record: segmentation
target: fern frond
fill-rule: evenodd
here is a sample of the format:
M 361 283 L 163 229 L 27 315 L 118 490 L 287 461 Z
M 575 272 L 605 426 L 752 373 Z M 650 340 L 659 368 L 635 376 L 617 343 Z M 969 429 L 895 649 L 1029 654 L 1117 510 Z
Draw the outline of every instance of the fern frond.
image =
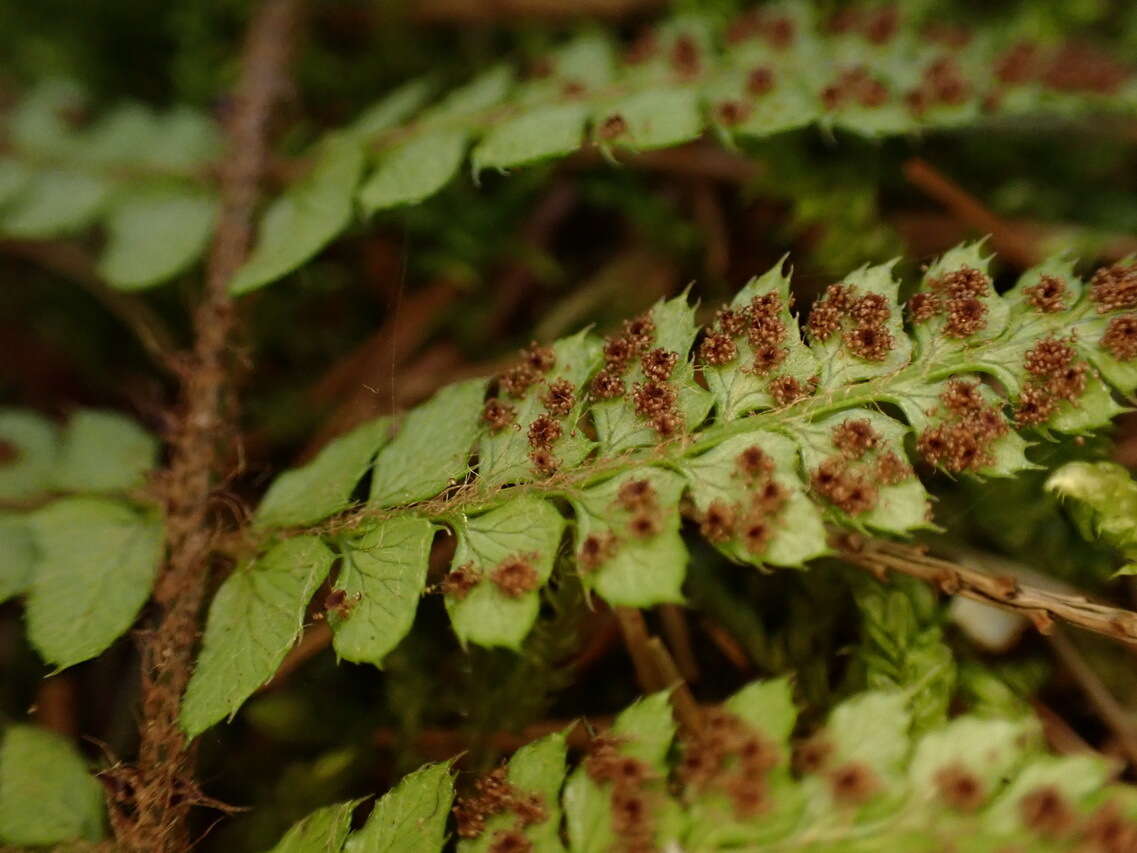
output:
M 1137 108 L 1137 79 L 1128 66 L 1103 52 L 1038 39 L 1025 19 L 946 34 L 911 11 L 865 9 L 826 20 L 810 3 L 788 1 L 748 11 L 728 24 L 698 14 L 668 18 L 625 50 L 605 30 L 588 31 L 541 58 L 528 75 L 503 62 L 452 92 L 439 95 L 431 81 L 414 80 L 388 95 L 345 127 L 329 132 L 313 148 L 308 169 L 264 212 L 256 251 L 231 284 L 235 294 L 265 286 L 302 265 L 356 221 L 356 205 L 365 214 L 424 201 L 447 185 L 467 161 L 475 177 L 486 170 L 504 171 L 588 149 L 607 157 L 679 145 L 709 132 L 728 146 L 812 125 L 876 137 L 997 123 L 1026 115 L 1066 119 L 1103 113 L 1130 114 Z M 220 152 L 216 123 L 192 109 L 176 108 L 160 115 L 136 103 L 117 106 L 87 129 L 72 128 L 67 119 L 84 101 L 75 85 L 50 80 L 32 91 L 6 118 L 5 148 L 0 157 L 0 235 L 37 240 L 71 234 L 101 223 L 109 236 L 98 263 L 99 273 L 115 287 L 132 291 L 157 285 L 190 267 L 203 253 L 215 225 L 217 201 L 211 173 Z
M 727 146 L 813 125 L 827 132 L 839 129 L 873 138 L 996 123 L 1028 115 L 1063 118 L 1105 113 L 1132 113 L 1137 107 L 1137 80 L 1128 67 L 1104 54 L 1038 40 L 1027 19 L 946 35 L 907 7 L 852 10 L 828 20 L 810 3 L 791 0 L 750 10 L 728 24 L 694 13 L 665 20 L 624 51 L 605 31 L 587 32 L 540 59 L 527 77 L 511 64 L 500 64 L 432 103 L 430 83 L 417 80 L 398 90 L 323 143 L 311 175 L 269 209 L 255 253 L 233 282 L 233 291 L 240 294 L 275 281 L 335 238 L 351 221 L 348 208 L 353 191 L 364 215 L 426 200 L 448 184 L 467 161 L 475 177 L 486 170 L 504 171 L 590 149 L 612 160 L 620 154 L 677 146 L 709 132 Z
M 1137 796 L 1131 786 L 1114 783 L 1111 763 L 1094 753 L 1057 757 L 1046 753 L 1038 723 L 1029 717 L 960 716 L 926 731 L 913 729 L 908 695 L 883 691 L 861 693 L 836 706 L 822 729 L 794 746 L 790 739 L 798 720 L 787 679 L 749 684 L 718 707 L 703 711 L 703 731 L 677 733 L 665 692 L 645 697 L 618 716 L 611 729 L 593 738 L 583 759 L 566 769 L 565 733 L 550 735 L 519 750 L 507 765 L 482 778 L 453 808 L 460 853 L 500 853 L 517 850 L 553 851 L 678 850 L 701 853 L 723 850 L 938 850 L 965 838 L 969 849 L 1118 849 L 1116 840 L 1137 838 Z M 364 828 L 347 836 L 347 804 L 321 809 L 291 829 L 274 851 L 309 849 L 333 850 L 442 849 L 440 841 L 424 842 L 423 830 L 436 839 L 444 826 L 454 789 L 447 764 L 434 764 L 415 772 L 379 801 Z M 410 803 L 416 804 L 418 825 L 408 820 Z M 312 837 L 311 846 L 296 847 L 297 837 Z
M 1106 426 L 1137 385 L 1137 263 L 1099 270 L 1088 285 L 1074 274 L 1071 260 L 1052 260 L 1025 273 L 1007 294 L 996 294 L 979 244 L 954 248 L 928 268 L 903 317 L 892 264 L 859 269 L 828 289 L 812 308 L 803 338 L 790 311 L 790 278 L 781 265 L 753 281 L 700 332 L 686 294 L 658 304 L 603 341 L 588 333 L 524 350 L 518 363 L 491 382 L 473 380 L 449 387 L 405 417 L 400 432 L 376 454 L 369 505 L 306 533 L 323 536 L 345 559 L 335 586 L 347 600 L 332 622 L 342 656 L 379 663 L 409 627 L 424 585 L 431 523 L 456 533 L 459 551 L 441 588 L 460 640 L 517 648 L 536 618 L 538 595 L 558 554 L 566 548 L 586 589 L 615 606 L 645 607 L 680 600 L 689 558 L 679 526 L 686 515 L 707 541 L 732 560 L 757 566 L 800 568 L 831 551 L 825 526 L 899 537 L 934 528 L 928 496 L 913 463 L 954 476 L 1007 477 L 1035 467 L 1024 454 L 1030 443 Z M 368 425 L 328 446 L 308 467 L 286 473 L 267 491 L 264 507 L 279 506 L 282 491 L 352 492 L 363 455 L 339 471 L 328 464 L 373 427 Z M 229 684 L 223 671 L 202 666 L 194 679 Z M 250 622 L 271 604 L 252 597 L 245 604 Z M 197 725 L 233 711 L 228 703 L 212 707 Z M 225 582 L 237 586 L 261 564 L 255 562 Z M 265 659 L 258 677 L 270 678 L 273 664 Z M 279 641 L 290 641 L 282 622 Z
M 159 114 L 135 102 L 118 105 L 84 129 L 71 124 L 84 107 L 84 96 L 75 84 L 49 80 L 36 88 L 4 119 L 5 137 L 0 155 L 0 237 L 35 240 L 66 236 L 100 223 L 108 236 L 98 261 L 98 273 L 110 284 L 122 290 L 135 290 L 158 284 L 187 269 L 201 256 L 212 234 L 217 211 L 217 201 L 208 174 L 220 151 L 220 132 L 212 120 L 194 110 L 179 107 Z

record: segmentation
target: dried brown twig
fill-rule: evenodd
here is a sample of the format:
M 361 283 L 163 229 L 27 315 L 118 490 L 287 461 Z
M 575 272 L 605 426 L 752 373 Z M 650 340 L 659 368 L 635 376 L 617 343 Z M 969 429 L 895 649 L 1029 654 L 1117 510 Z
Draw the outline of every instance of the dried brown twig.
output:
M 1022 583 L 1012 575 L 996 575 L 962 564 L 929 555 L 925 546 L 862 538 L 854 534 L 839 534 L 835 542 L 843 559 L 883 577 L 891 570 L 922 579 L 937 586 L 946 593 L 959 595 L 1025 615 L 1044 634 L 1049 634 L 1056 619 L 1128 644 L 1137 645 L 1137 612 L 1095 602 L 1084 597 L 1039 588 Z

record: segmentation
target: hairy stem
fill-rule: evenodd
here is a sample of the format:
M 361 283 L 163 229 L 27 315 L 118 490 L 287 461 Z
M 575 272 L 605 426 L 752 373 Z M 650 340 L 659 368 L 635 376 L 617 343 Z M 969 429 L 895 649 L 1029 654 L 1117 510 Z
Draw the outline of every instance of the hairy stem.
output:
M 251 20 L 227 133 L 229 153 L 220 176 L 222 215 L 209 259 L 204 296 L 194 315 L 195 346 L 180 368 L 182 387 L 180 408 L 171 440 L 171 460 L 164 482 L 167 522 L 167 560 L 154 591 L 160 613 L 156 627 L 141 636 L 143 717 L 137 768 L 119 771 L 111 796 L 111 811 L 118 840 L 128 849 L 158 853 L 189 850 L 188 809 L 202 801 L 193 779 L 194 752 L 178 723 L 180 700 L 188 681 L 209 574 L 213 542 L 208 509 L 211 494 L 224 461 L 220 439 L 229 415 L 227 378 L 235 313 L 228 291 L 229 281 L 248 255 L 253 218 L 268 160 L 268 122 L 285 88 L 285 73 L 301 6 L 300 0 L 266 0 Z

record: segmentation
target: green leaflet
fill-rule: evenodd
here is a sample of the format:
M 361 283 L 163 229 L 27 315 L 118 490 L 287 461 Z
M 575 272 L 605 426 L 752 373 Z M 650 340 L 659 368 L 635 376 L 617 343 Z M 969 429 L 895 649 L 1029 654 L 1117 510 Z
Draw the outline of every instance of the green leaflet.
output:
M 641 359 L 654 350 L 677 354 L 678 360 L 666 379 L 659 383 L 675 396 L 675 408 L 679 417 L 678 429 L 692 429 L 704 419 L 711 405 L 710 395 L 695 383 L 693 365 L 685 358 L 698 331 L 694 321 L 694 311 L 685 293 L 671 300 L 657 302 L 647 314 L 652 328 L 642 336 L 647 340 L 641 347 L 640 357 L 619 372 L 626 390 L 623 397 L 595 402 L 591 409 L 602 455 L 614 455 L 634 448 L 657 443 L 660 435 L 647 416 L 637 412 L 635 398 L 637 390 L 648 382 Z
M 708 386 L 715 399 L 716 416 L 724 420 L 732 420 L 754 410 L 774 407 L 776 402 L 770 391 L 770 383 L 777 378 L 789 377 L 804 385 L 819 373 L 820 368 L 816 357 L 797 334 L 797 323 L 790 311 L 790 276 L 782 271 L 782 262 L 761 276 L 753 278 L 738 292 L 729 307 L 735 311 L 745 310 L 755 298 L 776 298 L 778 306 L 775 316 L 785 330 L 772 345 L 781 360 L 773 369 L 756 362 L 756 348 L 746 336 L 734 340 L 735 355 L 725 364 L 707 363 L 702 370 Z M 767 359 L 763 342 L 756 339 L 754 343 Z
M 388 441 L 391 427 L 390 418 L 380 417 L 367 422 L 328 443 L 314 458 L 302 467 L 285 471 L 273 481 L 256 510 L 254 524 L 264 527 L 283 527 L 313 524 L 346 508 L 359 481 L 368 470 L 375 455 Z
M 1137 486 L 1126 468 L 1111 462 L 1079 462 L 1067 463 L 1050 475 L 1045 484 L 1045 489 L 1065 499 L 1067 510 L 1076 523 L 1083 537 L 1088 541 L 1101 539 L 1120 550 L 1130 562 L 1119 574 L 1130 574 L 1137 570 Z
M 935 594 L 927 584 L 912 578 L 893 578 L 886 585 L 866 576 L 854 577 L 853 589 L 861 620 L 862 641 L 857 655 L 865 671 L 866 687 L 878 690 L 913 688 L 911 706 L 914 732 L 922 732 L 945 721 L 956 686 L 956 664 L 951 648 L 945 643 L 940 623 L 941 616 Z
M 850 495 L 844 499 L 841 492 L 822 493 L 823 498 L 828 498 L 827 508 L 845 523 L 884 532 L 904 534 L 928 527 L 929 499 L 922 483 L 907 465 L 904 438 L 909 430 L 897 421 L 879 412 L 865 409 L 850 409 L 800 428 L 796 435 L 801 447 L 802 464 L 816 486 L 819 478 L 830 466 L 845 472 L 866 490 L 861 501 Z M 869 431 L 875 435 L 874 446 L 857 455 L 852 450 L 843 451 L 837 447 L 842 427 L 851 422 L 868 424 Z
M 616 749 L 620 755 L 636 759 L 645 763 L 650 780 L 640 788 L 655 819 L 654 843 L 660 848 L 666 848 L 667 844 L 678 840 L 677 813 L 674 801 L 668 795 L 663 781 L 666 776 L 665 758 L 675 735 L 675 724 L 671 714 L 668 693 L 660 692 L 644 698 L 620 714 L 610 732 L 617 740 Z M 570 851 L 574 853 L 606 853 L 615 848 L 618 837 L 613 828 L 612 810 L 613 782 L 598 783 L 582 765 L 572 772 L 565 787 L 563 800 Z
M 10 201 L 17 197 L 31 179 L 33 172 L 31 168 L 20 161 L 10 158 L 0 158 L 0 210 Z
M 13 501 L 31 497 L 52 487 L 59 435 L 56 426 L 44 417 L 29 411 L 16 409 L 0 409 L 0 448 L 4 449 L 5 463 L 0 466 L 0 499 Z
M 585 588 L 596 591 L 613 606 L 646 607 L 661 603 L 682 602 L 681 588 L 686 571 L 687 551 L 679 534 L 679 499 L 684 487 L 684 478 L 673 472 L 645 466 L 590 488 L 570 498 L 576 519 L 575 543 L 578 566 Z M 621 489 L 632 496 L 621 500 Z
M 730 438 L 705 453 L 683 460 L 682 466 L 703 532 L 719 550 L 737 561 L 780 566 L 803 567 L 804 562 L 828 553 L 825 530 L 819 509 L 808 495 L 798 473 L 798 447 L 792 440 L 774 433 L 756 432 Z M 745 467 L 747 455 L 756 448 L 773 463 L 770 474 L 750 474 Z M 763 498 L 770 483 L 776 493 L 771 501 Z
M 344 848 L 347 853 L 401 853 L 414 850 L 430 851 L 441 850 L 445 836 L 446 823 L 453 797 L 453 779 L 449 762 L 425 766 L 407 776 L 392 790 L 377 801 L 364 827 L 349 836 Z
M 320 539 L 309 536 L 284 540 L 258 559 L 235 570 L 220 587 L 211 604 L 199 659 L 182 701 L 181 725 L 192 738 L 227 716 L 232 716 L 254 691 L 269 680 L 300 633 L 307 603 L 327 574 L 334 557 Z
M 1025 766 L 986 813 L 984 823 L 990 830 L 1001 833 L 1029 831 L 1031 827 L 1026 825 L 1022 799 L 1035 791 L 1051 789 L 1056 791 L 1074 807 L 1088 805 L 1094 795 L 1099 793 L 1106 785 L 1115 771 L 1108 760 L 1094 752 L 1074 755 L 1037 757 Z
M 410 630 L 424 588 L 430 550 L 435 528 L 429 521 L 414 516 L 379 521 L 362 535 L 339 543 L 343 559 L 335 585 L 345 595 L 343 609 L 329 612 L 327 617 L 334 631 L 334 647 L 339 657 L 356 662 L 368 662 L 380 667 L 384 658 Z
M 464 518 L 455 524 L 458 544 L 453 561 L 454 570 L 476 575 L 480 580 L 469 590 L 447 596 L 446 606 L 455 632 L 462 643 L 474 642 L 483 646 L 503 646 L 518 650 L 537 617 L 540 603 L 539 591 L 551 574 L 564 529 L 564 519 L 549 502 L 534 498 L 521 497 L 500 508 L 472 519 Z
M 26 614 L 29 640 L 45 660 L 61 669 L 99 655 L 130 627 L 148 596 L 163 554 L 163 524 L 154 514 L 141 511 L 116 501 L 93 497 L 62 498 L 33 513 L 30 518 L 37 558 L 26 600 Z
M 59 735 L 30 725 L 13 725 L 6 728 L 0 741 L 0 842 L 16 845 L 53 845 L 71 841 L 100 841 L 105 834 L 104 795 L 101 785 L 89 772 L 85 761 L 71 744 Z
M 146 473 L 155 465 L 158 451 L 158 441 L 129 418 L 114 412 L 84 409 L 73 414 L 64 431 L 54 474 L 54 486 L 60 491 L 89 492 L 125 491 L 143 485 Z
M 0 603 L 23 593 L 30 583 L 36 562 L 36 549 L 32 531 L 24 516 L 16 513 L 0 513 Z
M 453 119 L 467 112 L 477 113 L 495 105 L 504 98 L 512 86 L 513 72 L 505 66 L 499 66 L 486 72 L 427 111 L 422 117 L 423 126 L 430 129 L 410 141 L 398 144 L 380 156 L 377 168 L 359 189 L 358 196 L 365 213 L 370 214 L 378 210 L 421 201 L 437 192 L 454 176 L 463 161 L 471 132 Z
M 140 290 L 159 284 L 188 269 L 203 253 L 212 234 L 217 214 L 217 203 L 212 197 L 192 191 L 139 192 L 116 201 L 109 212 L 106 223 L 108 239 L 98 263 L 98 272 L 111 285 L 122 290 Z
M 897 299 L 899 283 L 892 275 L 893 263 L 862 267 L 844 278 L 842 284 L 853 289 L 853 293 L 862 299 L 869 294 L 883 297 L 888 317 L 881 323 L 868 323 L 858 317 L 855 306 L 841 321 L 840 332 L 821 340 L 814 339 L 811 348 L 821 366 L 820 387 L 827 388 L 889 374 L 908 363 L 911 357 L 912 345 L 904 329 Z M 878 336 L 888 336 L 892 344 L 883 358 L 866 358 L 854 349 L 857 333 L 866 328 L 877 330 Z
M 352 193 L 362 174 L 364 159 L 361 143 L 348 135 L 332 135 L 324 141 L 311 172 L 274 202 L 265 213 L 255 249 L 249 259 L 238 271 L 230 284 L 232 294 L 242 294 L 266 285 L 292 271 L 307 261 L 346 228 L 353 216 Z
M 408 413 L 394 439 L 380 451 L 375 463 L 369 504 L 378 507 L 387 507 L 433 497 L 448 485 L 464 478 L 469 469 L 469 458 L 478 430 L 486 380 L 475 379 L 446 387 L 424 404 Z
M 362 138 L 387 130 L 423 104 L 430 95 L 433 88 L 431 81 L 420 79 L 405 84 L 365 110 L 350 127 L 350 133 Z
M 470 158 L 475 175 L 485 169 L 505 169 L 571 153 L 580 147 L 592 109 L 580 100 L 566 103 L 550 103 L 563 94 L 584 92 L 608 85 L 612 77 L 614 61 L 614 45 L 604 33 L 589 33 L 577 38 L 555 51 L 549 60 L 548 75 L 522 83 L 510 98 L 517 106 L 517 115 L 488 128 L 485 136 L 472 152 Z
M 1038 748 L 1039 733 L 1037 721 L 1027 718 L 1015 721 L 964 716 L 948 722 L 944 727 L 925 735 L 916 745 L 908 767 L 909 783 L 914 793 L 925 795 L 930 802 L 941 790 L 941 774 L 945 767 L 954 767 L 973 776 L 980 783 L 976 796 L 978 804 L 992 801 L 1008 779 L 1014 777 L 1028 751 Z
M 340 853 L 350 831 L 352 813 L 362 800 L 355 800 L 336 804 L 317 809 L 293 825 L 275 846 L 267 853 Z
M 566 734 L 562 732 L 549 735 L 524 746 L 513 755 L 508 764 L 507 780 L 520 795 L 536 795 L 545 812 L 544 820 L 524 826 L 523 833 L 536 850 L 556 853 L 564 849 L 560 839 L 560 824 L 561 820 L 560 795 L 566 769 Z M 497 833 L 512 829 L 517 820 L 514 814 L 502 813 L 487 818 L 484 832 L 476 839 L 463 839 L 458 842 L 458 853 L 488 853 Z
M 59 168 L 37 174 L 26 186 L 17 199 L 0 218 L 0 233 L 8 237 L 27 239 L 45 239 L 83 228 L 91 224 L 101 212 L 109 196 L 111 188 L 109 182 L 99 177 L 70 169 Z
M 483 432 L 478 449 L 479 482 L 489 487 L 507 483 L 520 483 L 535 479 L 539 474 L 530 455 L 533 448 L 529 433 L 534 420 L 543 415 L 554 418 L 561 430 L 561 435 L 547 447 L 560 469 L 570 469 L 578 465 L 591 451 L 593 444 L 578 426 L 584 411 L 586 399 L 582 389 L 598 365 L 600 357 L 600 345 L 586 330 L 555 343 L 552 347 L 555 363 L 540 381 L 530 386 L 519 396 L 502 394 L 499 401 L 513 409 L 512 421 L 501 428 L 489 427 Z M 549 400 L 554 388 L 566 387 L 571 386 L 569 399 Z M 559 404 L 567 405 L 567 411 L 560 413 Z
M 791 777 L 789 739 L 797 719 L 790 680 L 783 678 L 748 685 L 726 700 L 723 710 L 736 716 L 754 731 L 765 748 L 773 753 L 775 763 L 766 779 L 770 800 L 758 815 L 738 816 L 728 794 L 712 785 L 693 793 L 688 809 L 689 823 L 684 843 L 692 850 L 712 850 L 737 846 L 765 844 L 788 835 L 800 822 L 805 804 L 797 785 Z

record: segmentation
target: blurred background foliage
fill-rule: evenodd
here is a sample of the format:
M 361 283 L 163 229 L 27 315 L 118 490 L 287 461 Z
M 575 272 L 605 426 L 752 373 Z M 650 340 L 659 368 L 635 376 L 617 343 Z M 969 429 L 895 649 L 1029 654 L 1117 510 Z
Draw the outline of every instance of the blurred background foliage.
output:
M 240 393 L 243 440 L 228 488 L 235 515 L 247 511 L 273 472 L 311 456 L 326 440 L 373 414 L 412 405 L 454 378 L 493 371 L 517 346 L 593 324 L 602 330 L 690 282 L 708 312 L 750 277 L 791 253 L 799 311 L 842 271 L 902 255 L 907 273 L 991 221 L 1038 257 L 1065 248 L 1093 265 L 1137 250 L 1137 126 L 1013 126 L 875 141 L 805 129 L 731 151 L 695 144 L 614 167 L 584 159 L 460 181 L 421 205 L 385 212 L 350 233 L 270 292 L 244 299 Z M 457 648 L 437 596 L 424 598 L 414 630 L 383 671 L 337 663 L 325 649 L 203 739 L 201 780 L 209 795 L 250 809 L 206 835 L 200 850 L 258 850 L 316 805 L 384 788 L 412 766 L 466 749 L 469 768 L 485 768 L 536 730 L 582 714 L 608 715 L 635 698 L 637 687 L 610 613 L 589 609 L 578 587 L 567 581 L 549 591 L 542 619 L 522 655 Z M 935 717 L 952 707 L 1042 709 L 1095 747 L 1110 749 L 1109 733 L 1041 638 L 1031 632 L 1001 651 L 975 645 L 938 595 L 913 583 L 887 586 L 836 563 L 802 573 L 757 574 L 693 543 L 690 629 L 699 698 L 720 699 L 749 676 L 791 672 L 816 716 L 837 698 L 866 685 L 937 683 L 917 715 Z M 0 405 L 26 405 L 59 417 L 81 404 L 127 410 L 161 434 L 174 385 L 122 326 L 122 312 L 143 312 L 183 346 L 200 269 L 147 294 L 112 300 L 91 271 L 100 234 L 42 245 L 0 240 Z M 572 3 L 474 0 L 326 0 L 310 4 L 287 102 L 275 129 L 281 154 L 296 153 L 327 127 L 343 123 L 400 82 L 429 73 L 453 84 L 505 54 L 535 57 L 579 23 Z M 223 118 L 250 4 L 244 0 L 90 0 L 83 2 L 0 0 L 0 104 L 10 103 L 41 79 L 59 77 L 81 82 L 94 108 L 134 98 L 158 107 L 188 103 Z M 1039 473 L 1003 482 L 932 481 L 944 546 L 976 550 L 1021 564 L 1084 592 L 1129 601 L 1128 581 L 1109 582 L 1118 555 L 1083 540 L 1043 484 L 1049 470 L 1067 460 L 1115 458 L 1137 465 L 1137 423 L 1124 420 L 1108 439 L 1036 447 Z M 0 715 L 15 719 L 36 703 L 64 714 L 57 724 L 123 755 L 133 749 L 135 685 L 130 641 L 52 681 L 23 640 L 18 607 L 0 606 Z M 922 0 L 922 13 L 944 23 L 1026 12 L 1039 30 L 1107 40 L 1120 54 L 1137 52 L 1137 7 L 1122 0 Z M 1106 642 L 1078 636 L 1076 646 L 1122 703 L 1136 698 L 1132 653 Z M 665 9 L 654 0 L 592 0 L 583 6 L 629 37 Z M 929 174 L 957 188 L 994 219 L 978 221 L 935 191 Z M 675 5 L 730 16 L 743 5 L 735 0 L 683 0 Z M 1003 261 L 999 282 L 1006 285 L 1020 269 Z M 667 633 L 663 613 L 648 619 Z

